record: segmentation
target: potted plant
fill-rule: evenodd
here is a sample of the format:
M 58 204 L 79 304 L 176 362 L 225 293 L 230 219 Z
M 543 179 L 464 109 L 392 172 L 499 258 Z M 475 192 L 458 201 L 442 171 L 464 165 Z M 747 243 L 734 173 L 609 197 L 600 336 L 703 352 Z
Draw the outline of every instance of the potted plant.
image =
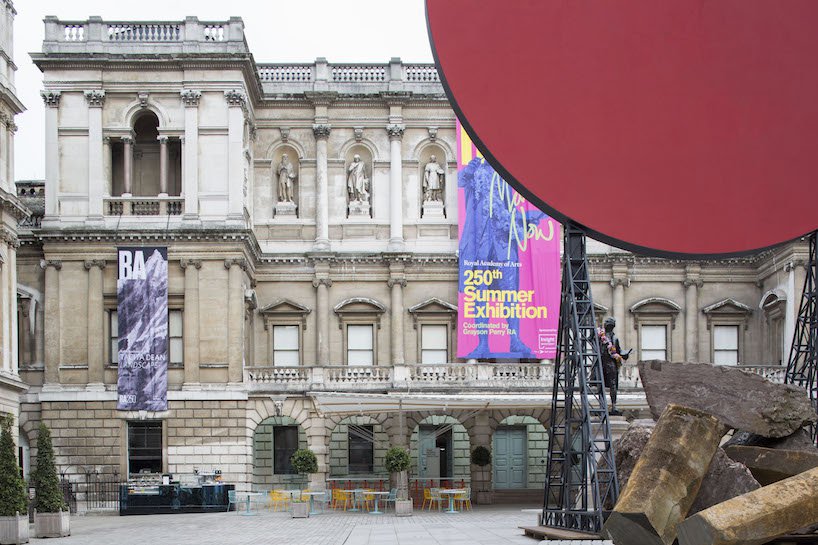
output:
M 411 462 L 410 456 L 408 451 L 401 447 L 391 447 L 386 453 L 384 462 L 386 469 L 389 470 L 393 488 L 397 488 L 397 494 L 395 502 L 395 508 L 396 516 L 412 516 L 412 502 L 408 496 L 408 472 Z
M 318 472 L 318 467 L 317 458 L 314 452 L 308 449 L 299 449 L 293 453 L 290 460 L 292 468 L 296 473 L 301 474 L 306 482 L 308 474 L 313 474 Z M 300 498 L 293 498 L 291 513 L 292 518 L 309 518 L 309 503 L 304 501 Z
M 0 421 L 0 466 L 0 544 L 20 544 L 29 542 L 29 525 L 27 513 L 27 497 L 25 483 L 20 475 L 20 471 L 15 454 L 15 449 L 11 431 L 13 424 L 13 418 L 9 416 Z
M 70 535 L 70 514 L 64 501 L 56 469 L 50 431 L 46 425 L 41 423 L 39 429 L 39 434 L 37 444 L 37 464 L 33 476 L 35 491 L 35 508 L 34 513 L 35 537 L 61 537 Z
M 476 499 L 479 504 L 491 504 L 493 500 L 493 495 L 490 486 L 490 481 L 486 479 L 485 472 L 485 468 L 490 464 L 492 459 L 490 451 L 484 446 L 476 446 L 471 454 L 471 463 L 481 468 L 481 482 L 480 489 L 476 493 L 477 495 Z

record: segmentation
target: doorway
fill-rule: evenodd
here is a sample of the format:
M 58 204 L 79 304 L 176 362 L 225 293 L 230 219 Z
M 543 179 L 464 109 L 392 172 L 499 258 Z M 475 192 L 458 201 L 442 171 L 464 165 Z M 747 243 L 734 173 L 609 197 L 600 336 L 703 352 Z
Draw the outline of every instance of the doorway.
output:
M 494 435 L 494 458 L 493 462 L 494 476 L 494 489 L 526 489 L 527 469 L 527 432 L 525 427 L 505 427 L 498 428 Z

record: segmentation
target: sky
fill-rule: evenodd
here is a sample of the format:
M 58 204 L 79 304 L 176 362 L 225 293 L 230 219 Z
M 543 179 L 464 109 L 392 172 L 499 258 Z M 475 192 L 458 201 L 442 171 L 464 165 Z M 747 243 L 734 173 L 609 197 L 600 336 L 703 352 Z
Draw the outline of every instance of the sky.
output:
M 135 2 L 118 2 L 107 0 L 13 0 L 17 14 L 14 23 L 14 60 L 18 67 L 16 78 L 17 95 L 28 110 L 14 119 L 19 128 L 15 138 L 15 179 L 44 179 L 44 106 L 39 93 L 42 88 L 42 74 L 32 63 L 29 53 L 41 51 L 44 30 L 43 17 L 53 15 L 62 20 L 85 20 L 90 16 L 100 16 L 105 21 L 181 21 L 187 16 L 197 16 L 200 20 L 225 21 L 232 15 L 244 19 L 246 40 L 257 63 L 296 62 L 310 62 L 319 57 L 326 57 L 330 63 L 351 62 L 386 62 L 393 57 L 399 57 L 408 62 L 433 62 L 427 34 L 423 0 L 292 0 L 285 2 L 278 0 L 143 0 Z

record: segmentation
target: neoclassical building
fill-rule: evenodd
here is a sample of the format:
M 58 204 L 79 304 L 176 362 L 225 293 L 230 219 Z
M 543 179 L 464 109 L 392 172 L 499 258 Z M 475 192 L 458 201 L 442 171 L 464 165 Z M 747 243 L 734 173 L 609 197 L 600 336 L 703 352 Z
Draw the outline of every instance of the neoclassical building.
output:
M 52 427 L 59 466 L 72 479 L 90 473 L 133 475 L 143 471 L 189 475 L 195 470 L 220 469 L 229 482 L 268 488 L 294 479 L 288 456 L 301 445 L 317 453 L 320 472 L 312 479 L 385 476 L 383 453 L 392 444 L 411 448 L 414 478 L 448 477 L 470 482 L 478 489 L 543 491 L 553 365 L 546 361 L 468 361 L 456 359 L 457 275 L 456 122 L 433 65 L 404 63 L 334 64 L 322 58 L 306 64 L 256 64 L 245 40 L 243 20 L 155 22 L 64 21 L 47 17 L 42 51 L 32 56 L 42 73 L 46 123 L 46 181 L 18 183 L 18 190 L 39 213 L 20 230 L 16 262 L 19 350 L 10 363 L 29 386 L 21 405 L 21 444 L 32 444 L 39 421 Z M 636 357 L 738 364 L 780 378 L 803 281 L 807 245 L 798 241 L 755 256 L 695 263 L 637 256 L 599 244 L 590 244 L 593 287 L 598 314 L 615 316 L 623 346 L 636 348 Z M 117 246 L 167 246 L 169 263 L 169 410 L 157 413 L 117 411 Z M 623 407 L 633 416 L 646 406 L 633 365 L 623 370 Z M 486 468 L 470 465 L 469 452 L 480 444 L 494 451 L 493 464 Z M 14 261 L 5 260 L 2 279 L 14 278 Z M 432 163 L 441 176 L 430 184 L 426 167 Z

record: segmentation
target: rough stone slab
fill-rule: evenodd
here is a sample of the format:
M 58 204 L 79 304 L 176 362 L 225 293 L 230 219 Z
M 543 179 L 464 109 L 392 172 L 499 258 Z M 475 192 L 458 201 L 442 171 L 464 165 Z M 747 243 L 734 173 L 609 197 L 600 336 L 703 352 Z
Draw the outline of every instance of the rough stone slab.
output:
M 736 431 L 733 436 L 729 441 L 722 445 L 723 448 L 733 445 L 744 446 L 756 446 L 775 449 L 796 450 L 806 450 L 812 452 L 816 450 L 816 445 L 811 436 L 810 432 L 805 428 L 801 428 L 791 435 L 781 438 L 769 438 L 743 431 Z
M 810 524 L 818 523 L 818 468 L 816 468 L 724 502 L 694 515 L 678 526 L 680 545 L 761 545 L 779 536 L 786 534 Z
M 816 413 L 805 390 L 791 385 L 775 384 L 760 376 L 729 366 L 689 363 L 673 363 L 656 360 L 638 362 L 639 369 L 647 400 L 654 418 L 658 417 L 669 403 L 683 405 L 703 411 L 718 418 L 729 427 L 769 437 L 785 437 L 816 420 Z
M 765 486 L 818 467 L 818 449 L 813 448 L 812 451 L 802 450 L 794 450 L 774 449 L 755 446 L 746 446 L 732 445 L 726 447 L 725 451 L 730 458 L 746 466 L 760 483 Z
M 731 459 L 719 447 L 713 458 L 689 513 L 692 514 L 737 496 L 759 488 L 760 484 L 745 466 Z M 621 491 L 625 488 L 635 465 L 644 450 L 655 425 L 654 421 L 635 421 L 625 433 L 613 445 L 616 458 L 617 475 Z
M 632 545 L 671 545 L 676 538 L 676 527 L 684 519 L 693 503 L 725 430 L 723 425 L 717 418 L 697 410 L 671 404 L 666 407 L 649 438 L 642 454 L 637 461 L 614 509 L 603 526 L 603 534 L 617 543 Z

